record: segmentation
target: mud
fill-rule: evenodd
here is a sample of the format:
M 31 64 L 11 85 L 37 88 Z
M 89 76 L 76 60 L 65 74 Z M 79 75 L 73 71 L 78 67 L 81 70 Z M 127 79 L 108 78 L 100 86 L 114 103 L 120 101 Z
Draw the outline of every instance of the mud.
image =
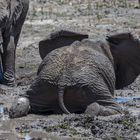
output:
M 30 114 L 25 117 L 14 119 L 9 119 L 8 110 L 9 107 L 14 100 L 25 93 L 36 76 L 37 69 L 41 61 L 38 51 L 38 42 L 45 37 L 51 32 L 60 28 L 77 31 L 88 32 L 90 37 L 98 40 L 103 38 L 111 33 L 126 31 L 130 31 L 138 37 L 140 37 L 140 11 L 137 0 L 128 0 L 125 4 L 117 0 L 115 4 L 109 0 L 101 1 L 100 2 L 96 0 L 90 1 L 90 5 L 87 1 L 59 1 L 54 0 L 53 2 L 48 1 L 44 1 L 31 0 L 30 7 L 27 19 L 23 28 L 20 40 L 18 44 L 16 62 L 16 69 L 17 87 L 12 88 L 0 85 L 0 140 L 47 140 L 64 139 L 68 140 L 75 139 L 95 139 L 99 140 L 103 139 L 110 140 L 125 140 L 140 140 L 140 99 L 139 101 L 140 93 L 140 76 L 130 85 L 122 90 L 115 91 L 116 101 L 120 103 L 122 107 L 126 110 L 124 114 L 107 117 L 91 117 L 83 114 L 59 115 L 40 115 Z M 118 97 L 123 98 L 123 102 L 120 102 Z M 127 100 L 126 100 L 122 97 L 127 97 Z

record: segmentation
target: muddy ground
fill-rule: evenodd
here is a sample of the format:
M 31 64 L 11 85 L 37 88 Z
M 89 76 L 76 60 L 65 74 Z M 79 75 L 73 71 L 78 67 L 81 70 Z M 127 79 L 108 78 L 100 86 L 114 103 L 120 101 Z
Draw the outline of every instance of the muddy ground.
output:
M 0 85 L 0 140 L 28 140 L 32 139 L 39 140 L 71 139 L 96 139 L 100 140 L 103 139 L 109 140 L 122 139 L 130 140 L 128 139 L 140 140 L 140 100 L 131 100 L 119 103 L 126 109 L 125 114 L 106 117 L 96 117 L 92 118 L 89 116 L 83 114 L 59 115 L 48 115 L 50 116 L 29 114 L 28 116 L 16 119 L 9 119 L 7 110 L 15 98 L 25 93 L 28 88 L 36 76 L 37 69 L 41 61 L 38 51 L 38 42 L 47 36 L 51 32 L 62 28 L 74 31 L 87 32 L 90 36 L 90 38 L 101 39 L 112 33 L 126 31 L 132 32 L 135 36 L 140 38 L 140 10 L 137 0 L 119 1 L 121 0 L 87 0 L 89 1 L 80 0 L 76 1 L 62 0 L 45 1 L 41 0 L 31 0 L 29 12 L 18 44 L 16 62 L 16 69 L 17 87 L 12 88 Z M 115 91 L 115 95 L 121 97 L 140 97 L 140 75 L 133 84 L 121 90 Z

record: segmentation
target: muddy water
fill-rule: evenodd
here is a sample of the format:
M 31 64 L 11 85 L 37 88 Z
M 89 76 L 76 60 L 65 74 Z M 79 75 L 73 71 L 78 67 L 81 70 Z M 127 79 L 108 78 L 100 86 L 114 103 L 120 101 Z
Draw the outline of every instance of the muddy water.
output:
M 35 126 L 37 121 L 42 120 L 46 121 L 45 120 L 49 117 L 40 115 L 35 115 L 31 114 L 25 117 L 20 118 L 10 119 L 8 113 L 8 109 L 2 105 L 0 105 L 0 140 L 29 140 L 33 139 L 42 140 L 47 140 L 45 139 L 53 140 L 66 139 L 70 140 L 72 139 L 67 137 L 63 138 L 58 137 L 60 136 L 55 136 L 51 134 L 47 133 L 41 129 L 35 129 L 35 127 L 31 130 L 30 124 L 31 125 Z M 21 127 L 20 131 L 19 128 L 19 127 Z M 56 118 L 53 116 L 52 116 L 52 117 Z
M 9 119 L 8 110 L 8 109 L 2 106 L 0 106 L 0 116 L 2 121 L 5 121 Z
M 140 96 L 136 97 L 138 96 L 134 96 L 130 97 L 118 97 L 114 98 L 114 101 L 118 102 L 118 103 L 131 101 L 136 100 L 140 100 Z
M 139 137 L 140 131 L 140 117 L 139 117 L 138 121 L 133 121 L 133 117 L 131 116 L 135 116 L 134 118 L 140 116 L 140 104 L 140 100 L 132 100 L 125 102 L 119 103 L 122 105 L 127 108 L 127 109 L 130 113 L 130 120 L 131 120 L 132 117 L 132 122 L 130 121 L 126 122 L 127 120 L 123 119 L 125 121 L 120 124 L 116 123 L 117 118 L 115 119 L 110 123 L 111 122 L 106 122 L 106 120 L 101 121 L 100 118 L 95 119 L 84 116 L 83 114 L 79 116 L 74 114 L 70 115 L 52 115 L 48 116 L 42 115 L 29 114 L 29 115 L 21 118 L 11 119 L 9 119 L 8 113 L 8 109 L 11 103 L 15 101 L 13 100 L 26 92 L 27 87 L 24 87 L 10 88 L 3 86 L 0 87 L 6 91 L 2 94 L 0 94 L 0 139 L 7 140 L 29 140 L 34 138 L 51 140 L 60 139 L 64 139 L 68 140 L 75 139 L 82 139 L 80 138 L 88 139 L 92 139 L 102 137 L 104 137 L 106 134 L 112 136 L 110 135 L 114 132 L 119 132 L 121 136 L 127 136 L 131 137 L 135 136 Z M 118 96 L 122 96 L 124 100 L 126 96 L 127 97 L 137 97 L 139 96 L 139 92 L 136 93 L 132 92 L 132 93 L 128 90 L 125 90 L 118 92 Z M 138 130 L 136 130 L 131 128 L 123 129 L 124 126 L 122 124 L 133 126 L 134 122 L 134 128 L 136 124 Z M 119 127 L 119 130 L 115 129 Z M 131 94 L 131 96 L 129 96 L 130 92 Z

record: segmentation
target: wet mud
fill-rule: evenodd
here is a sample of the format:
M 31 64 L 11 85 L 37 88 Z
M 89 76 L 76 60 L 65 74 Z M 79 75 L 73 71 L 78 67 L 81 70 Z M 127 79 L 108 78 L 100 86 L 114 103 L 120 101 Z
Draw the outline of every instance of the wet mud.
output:
M 120 104 L 125 110 L 125 113 L 120 115 L 115 115 L 107 117 L 101 117 L 99 116 L 91 117 L 84 114 L 58 115 L 40 115 L 30 114 L 24 117 L 13 119 L 9 118 L 8 110 L 14 100 L 25 93 L 34 79 L 35 79 L 37 70 L 41 60 L 38 49 L 38 44 L 40 40 L 45 38 L 48 34 L 55 30 L 61 29 L 68 29 L 74 31 L 79 31 L 88 32 L 90 37 L 98 40 L 103 38 L 111 33 L 126 31 L 130 31 L 136 35 L 136 36 L 140 37 L 140 10 L 136 1 L 127 0 L 127 5 L 120 3 L 111 7 L 107 4 L 112 2 L 107 0 L 101 3 L 95 0 L 96 4 L 93 4 L 94 8 L 89 10 L 88 14 L 85 14 L 86 8 L 88 7 L 88 3 L 85 1 L 79 1 L 80 5 L 78 11 L 73 0 L 70 4 L 67 2 L 61 3 L 57 3 L 57 1 L 49 2 L 47 4 L 40 2 L 36 0 L 31 0 L 29 12 L 27 19 L 24 25 L 17 49 L 16 64 L 16 72 L 17 86 L 12 88 L 0 84 L 0 140 L 57 140 L 61 139 L 68 140 L 80 140 L 82 139 L 87 140 L 91 139 L 98 140 L 106 139 L 104 140 L 140 140 L 140 76 L 129 86 L 121 90 L 116 90 L 114 100 Z M 40 14 L 40 8 L 41 4 L 47 7 L 53 7 L 51 14 L 51 16 L 47 15 L 48 10 L 44 8 L 44 13 Z M 94 11 L 90 17 L 90 10 Z M 60 8 L 62 6 L 67 7 L 65 8 Z M 37 7 L 38 11 L 34 11 Z M 74 11 L 77 9 L 78 13 Z M 92 8 L 92 6 L 88 8 Z

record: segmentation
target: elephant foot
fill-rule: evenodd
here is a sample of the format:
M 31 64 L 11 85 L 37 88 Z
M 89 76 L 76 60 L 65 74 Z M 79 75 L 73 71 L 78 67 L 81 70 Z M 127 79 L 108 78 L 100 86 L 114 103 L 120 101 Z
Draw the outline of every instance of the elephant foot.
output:
M 99 104 L 95 102 L 96 103 L 93 103 L 86 107 L 88 108 L 85 110 L 85 114 L 91 115 L 93 117 L 98 115 L 100 110 L 100 105 Z
M 15 78 L 12 76 L 8 76 L 8 74 L 4 73 L 3 80 L 2 78 L 1 84 L 2 84 L 12 87 L 16 86 Z
M 19 98 L 14 102 L 9 110 L 9 117 L 11 118 L 15 118 L 25 116 L 29 113 L 30 107 L 30 103 L 28 98 L 24 97 L 21 97 Z
M 88 114 L 92 116 L 98 116 L 96 115 L 101 116 L 107 116 L 112 115 L 119 114 L 123 113 L 122 109 L 118 106 L 118 109 L 117 107 L 109 106 L 105 106 L 99 105 L 99 104 L 95 102 L 96 103 L 93 103 L 86 107 L 88 108 L 85 110 L 86 115 L 87 114 Z
M 15 79 L 14 81 L 13 81 L 5 79 L 4 78 L 1 82 L 1 84 L 12 87 L 15 87 L 16 85 Z
M 104 107 L 106 106 L 100 106 L 100 110 L 98 115 L 102 116 L 106 116 L 118 114 L 122 114 L 123 112 L 122 108 L 118 107 L 119 108 L 111 106 L 108 106 Z

